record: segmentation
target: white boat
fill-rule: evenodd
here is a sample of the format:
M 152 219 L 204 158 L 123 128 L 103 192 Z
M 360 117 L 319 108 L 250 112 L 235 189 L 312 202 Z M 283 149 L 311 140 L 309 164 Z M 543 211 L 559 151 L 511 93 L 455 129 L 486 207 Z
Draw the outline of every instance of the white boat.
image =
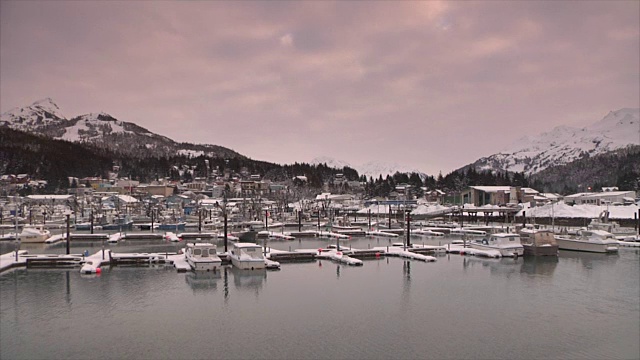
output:
M 496 233 L 482 239 L 470 242 L 470 246 L 475 249 L 482 250 L 498 250 L 503 257 L 516 257 L 524 255 L 524 248 L 521 243 L 519 234 L 509 233 Z
M 236 267 L 240 269 L 248 269 L 253 270 L 266 268 L 261 246 L 254 243 L 250 243 L 236 242 L 230 252 L 231 263 Z
M 41 228 L 25 227 L 19 235 L 19 240 L 24 243 L 44 243 L 51 235 L 51 231 Z
M 208 243 L 188 243 L 185 253 L 185 257 L 188 263 L 194 271 L 214 271 L 221 266 L 222 261 L 217 254 L 216 247 L 214 244 Z
M 601 230 L 597 230 L 581 229 L 576 236 L 572 237 L 568 236 L 556 236 L 556 241 L 558 244 L 560 250 L 567 250 L 602 253 L 608 253 L 617 252 L 619 247 L 617 239 L 609 232 Z

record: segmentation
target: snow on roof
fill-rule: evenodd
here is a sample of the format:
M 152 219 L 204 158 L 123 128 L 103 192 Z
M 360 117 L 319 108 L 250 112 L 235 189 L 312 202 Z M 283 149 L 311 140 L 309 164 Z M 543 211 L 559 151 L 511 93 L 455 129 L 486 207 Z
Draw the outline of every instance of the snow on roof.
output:
M 350 194 L 335 194 L 327 193 L 323 193 L 316 196 L 315 200 L 349 200 L 354 198 L 354 196 Z
M 33 200 L 68 200 L 72 198 L 74 196 L 70 195 L 28 195 L 27 198 Z
M 531 188 L 525 187 L 523 187 L 522 190 L 525 194 L 539 194 L 539 191 L 536 190 Z
M 598 218 L 603 211 L 608 210 L 610 214 L 609 219 L 633 219 L 639 208 L 638 205 L 619 206 L 593 205 L 586 205 L 588 204 L 570 206 L 562 201 L 554 204 L 548 204 L 541 206 L 533 207 L 526 209 L 526 217 L 545 217 L 568 218 Z M 521 211 L 515 216 L 522 216 L 522 211 Z
M 119 197 L 120 201 L 122 201 L 126 203 L 135 203 L 139 201 L 135 198 L 131 196 L 127 195 L 118 195 L 118 199 Z
M 607 191 L 609 192 L 594 193 L 589 195 L 588 197 L 593 198 L 607 197 L 614 196 L 620 196 L 627 195 L 631 193 L 635 193 L 632 191 Z
M 579 193 L 568 195 L 567 195 L 563 198 L 567 199 L 571 199 L 585 196 L 590 194 L 591 193 L 586 193 L 582 192 L 584 193 Z
M 511 190 L 511 186 L 470 186 L 470 188 L 488 193 L 497 192 L 502 191 L 507 192 Z

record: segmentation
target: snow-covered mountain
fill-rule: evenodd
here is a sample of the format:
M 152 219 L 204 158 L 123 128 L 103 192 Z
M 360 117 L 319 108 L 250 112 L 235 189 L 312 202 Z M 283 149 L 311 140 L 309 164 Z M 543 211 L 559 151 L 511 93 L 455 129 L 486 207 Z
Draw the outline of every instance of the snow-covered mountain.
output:
M 228 158 L 241 157 L 241 155 L 229 149 L 214 145 L 200 145 L 184 143 L 178 143 L 167 137 L 153 133 L 148 130 L 133 123 L 118 120 L 106 113 L 92 113 L 68 119 L 63 115 L 58 105 L 49 97 L 35 102 L 27 107 L 13 109 L 0 115 L 0 126 L 5 126 L 18 130 L 67 141 L 88 143 L 120 153 L 138 156 L 157 155 L 155 156 L 185 155 L 196 156 L 204 154 L 214 157 L 223 157 Z
M 357 170 L 359 175 L 364 175 L 368 178 L 370 177 L 377 178 L 381 175 L 384 179 L 388 175 L 392 175 L 397 172 L 406 173 L 411 173 L 413 172 L 421 174 L 422 179 L 427 175 L 419 170 L 410 168 L 399 164 L 378 162 L 372 161 L 358 165 L 353 165 L 348 162 L 342 160 L 338 160 L 330 157 L 323 156 L 321 157 L 316 157 L 309 163 L 313 165 L 322 164 L 326 164 L 327 166 L 340 169 L 346 166 L 351 168 Z
M 523 172 L 528 175 L 537 173 L 551 166 L 566 164 L 586 156 L 592 156 L 623 148 L 632 145 L 640 145 L 640 108 L 624 108 L 616 111 L 612 111 L 601 120 L 584 128 L 577 128 L 566 126 L 559 126 L 550 131 L 534 136 L 526 136 L 516 141 L 512 145 L 496 154 L 482 158 L 470 165 L 479 170 L 485 170 Z

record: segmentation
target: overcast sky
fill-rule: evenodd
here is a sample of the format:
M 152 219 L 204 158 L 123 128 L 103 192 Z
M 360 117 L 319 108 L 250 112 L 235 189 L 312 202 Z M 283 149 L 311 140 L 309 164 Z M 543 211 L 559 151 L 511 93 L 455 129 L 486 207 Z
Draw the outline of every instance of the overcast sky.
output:
M 356 165 L 372 161 L 402 164 L 432 174 L 445 173 L 501 150 L 527 133 L 537 134 L 562 124 L 585 126 L 602 118 L 610 111 L 625 107 L 640 107 L 640 1 L 497 1 L 493 2 L 383 1 L 328 2 L 114 1 L 1 1 L 0 10 L 0 113 L 51 96 L 67 117 L 102 111 L 178 141 L 223 145 L 255 159 L 280 163 L 307 162 L 318 156 L 327 156 Z

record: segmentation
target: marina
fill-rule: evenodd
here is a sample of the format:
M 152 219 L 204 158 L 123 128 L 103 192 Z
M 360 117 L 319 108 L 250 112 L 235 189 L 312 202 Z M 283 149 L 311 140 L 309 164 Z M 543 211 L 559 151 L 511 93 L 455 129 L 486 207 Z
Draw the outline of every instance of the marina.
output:
M 129 207 L 98 209 L 100 226 L 87 226 L 87 212 L 74 213 L 68 205 L 55 206 L 48 220 L 2 213 L 5 224 L 0 228 L 0 331 L 0 358 L 86 358 L 86 330 L 80 331 L 88 313 L 100 316 L 100 339 L 120 346 L 94 358 L 136 358 L 140 341 L 151 358 L 199 358 L 210 350 L 201 333 L 229 344 L 240 338 L 252 338 L 251 346 L 216 346 L 215 358 L 297 359 L 338 358 L 477 358 L 514 359 L 524 352 L 532 358 L 638 358 L 637 319 L 640 314 L 638 279 L 640 250 L 637 206 L 617 207 L 618 216 L 636 219 L 632 224 L 616 217 L 614 226 L 605 215 L 598 220 L 551 220 L 549 224 L 538 224 L 519 207 L 491 206 L 480 208 L 437 205 L 419 200 L 409 206 L 390 199 L 371 204 L 342 195 L 333 197 L 347 199 L 348 205 L 326 200 L 289 202 L 287 210 L 275 207 L 270 200 L 249 203 L 243 199 L 213 199 L 194 194 L 191 204 L 178 209 L 166 200 L 150 209 L 140 204 Z M 53 334 L 62 327 L 84 342 L 57 340 Z M 479 333 L 510 341 L 507 346 L 488 346 Z M 25 348 L 24 337 L 12 338 L 11 329 L 25 330 L 35 347 Z M 550 346 L 531 348 L 532 343 L 549 340 L 549 327 L 559 332 Z M 602 324 L 615 321 L 606 338 L 601 338 Z M 580 241 L 581 247 L 568 250 L 564 238 Z M 605 252 L 591 252 L 590 243 L 605 244 Z M 42 304 L 40 289 L 47 289 L 53 298 Z M 7 210 L 20 208 L 21 202 L 11 198 Z M 151 329 L 169 327 L 170 338 Z M 50 306 L 65 298 L 74 300 L 57 308 Z M 96 199 L 88 197 L 78 201 L 85 206 Z M 30 204 L 23 206 L 19 215 L 30 213 Z M 103 345 L 90 342 L 92 354 Z M 42 315 L 35 318 L 24 317 L 26 311 Z M 596 325 L 599 331 L 590 334 L 587 327 Z M 399 335 L 404 329 L 412 334 L 404 339 Z M 587 335 L 598 336 L 599 341 L 585 340 Z M 577 209 L 565 207 L 565 215 Z M 75 325 L 60 320 L 66 316 Z M 50 346 L 63 341 L 66 346 Z M 121 199 L 134 202 L 128 195 Z
M 117 244 L 113 249 L 97 250 L 86 256 L 75 243 L 70 258 L 65 254 L 31 254 L 34 258 L 52 255 L 75 263 L 72 267 L 15 267 L 0 274 L 1 358 L 80 357 L 87 345 L 99 350 L 96 358 L 128 357 L 144 347 L 147 355 L 156 358 L 192 358 L 206 350 L 200 343 L 206 333 L 227 344 L 241 333 L 254 341 L 241 349 L 222 344 L 218 358 L 253 357 L 259 359 L 277 358 L 313 359 L 326 357 L 421 358 L 426 351 L 438 358 L 483 358 L 510 359 L 516 357 L 528 343 L 548 339 L 548 328 L 559 331 L 550 347 L 529 349 L 527 354 L 534 358 L 635 358 L 639 353 L 637 320 L 639 314 L 637 277 L 624 275 L 639 273 L 638 250 L 628 247 L 613 255 L 561 251 L 558 257 L 491 258 L 461 244 L 415 244 L 416 249 L 426 246 L 436 261 L 402 258 L 405 248 L 386 239 L 362 238 L 341 249 L 342 258 L 334 246 L 321 256 L 309 246 L 327 244 L 323 239 L 272 243 L 268 250 L 271 258 L 296 252 L 311 257 L 306 261 L 283 262 L 277 272 L 262 270 L 242 270 L 228 263 L 215 272 L 192 272 L 183 254 L 169 251 L 136 252 L 141 243 Z M 101 323 L 100 338 L 80 335 L 87 330 L 80 325 L 87 311 Z M 508 340 L 511 345 L 500 347 L 488 346 L 474 335 L 478 330 Z M 147 326 L 135 326 L 135 322 L 153 324 L 157 321 L 179 331 L 158 332 Z M 66 327 L 75 323 L 61 347 L 53 329 Z M 410 335 L 388 342 L 388 329 L 405 329 Z M 9 336 L 17 326 L 27 335 L 33 346 L 23 347 L 25 339 Z M 313 305 L 333 301 L 340 305 L 330 312 L 318 311 Z M 265 309 L 258 318 L 233 316 L 239 312 L 259 313 L 251 309 L 256 305 Z M 582 282 L 597 280 L 601 284 L 584 297 Z M 13 316 L 45 301 L 50 305 L 25 316 Z M 354 256 L 358 249 L 375 253 L 357 265 Z M 278 335 L 261 330 L 278 320 L 280 331 Z M 357 329 L 369 329 L 368 338 L 347 335 Z M 175 303 L 205 315 L 196 317 L 189 311 L 176 311 Z M 315 334 L 306 336 L 305 323 L 314 323 Z M 449 338 L 464 337 L 468 345 L 463 347 Z M 517 334 L 523 331 L 530 334 L 525 343 Z M 357 322 L 348 325 L 338 320 L 346 317 Z M 4 267 L 6 257 L 15 258 L 15 254 L 3 254 L 1 263 Z M 17 255 L 26 261 L 28 254 L 24 249 Z M 108 342 L 119 342 L 119 347 L 105 347 Z M 164 309 L 162 320 L 156 318 L 158 309 Z M 480 309 L 472 304 L 478 301 L 487 304 Z M 210 319 L 215 319 L 221 326 L 211 327 Z M 332 343 L 328 351 L 321 343 Z M 534 306 L 544 300 L 544 307 Z M 424 328 L 425 320 L 433 324 Z

